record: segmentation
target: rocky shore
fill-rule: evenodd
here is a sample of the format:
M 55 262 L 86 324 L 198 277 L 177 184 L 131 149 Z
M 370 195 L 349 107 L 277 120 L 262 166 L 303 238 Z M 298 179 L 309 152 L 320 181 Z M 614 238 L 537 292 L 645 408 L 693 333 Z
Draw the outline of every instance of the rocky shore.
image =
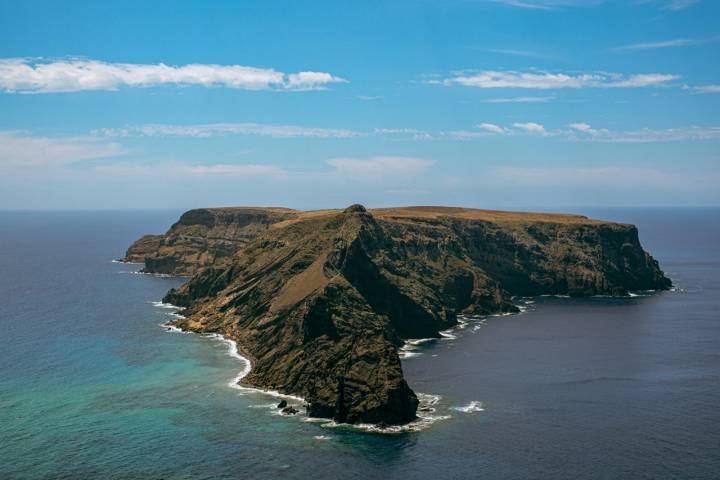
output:
M 219 333 L 236 341 L 254 366 L 244 381 L 249 385 L 302 396 L 308 403 L 308 414 L 350 423 L 406 424 L 416 417 L 418 399 L 403 377 L 398 351 L 404 339 L 439 337 L 439 332 L 456 324 L 458 315 L 517 311 L 511 297 L 550 294 L 578 296 L 603 295 L 623 296 L 634 290 L 666 290 L 671 284 L 653 258 L 642 249 L 635 226 L 594 220 L 575 215 L 518 213 L 444 207 L 411 207 L 368 210 L 357 204 L 343 210 L 303 211 L 274 208 L 230 208 L 190 210 L 166 234 L 144 236 L 130 247 L 124 260 L 145 263 L 144 272 L 194 276 L 183 286 L 169 292 L 163 301 L 187 308 L 175 323 L 184 330 Z

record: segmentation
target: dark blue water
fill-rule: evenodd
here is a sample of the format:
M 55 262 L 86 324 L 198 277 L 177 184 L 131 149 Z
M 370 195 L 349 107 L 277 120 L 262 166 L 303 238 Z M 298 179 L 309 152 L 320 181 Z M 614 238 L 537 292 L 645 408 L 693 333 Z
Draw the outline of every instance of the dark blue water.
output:
M 0 479 L 26 479 L 435 478 L 648 478 L 715 479 L 720 475 L 720 209 L 647 209 L 584 211 L 595 217 L 637 223 L 643 244 L 656 256 L 679 290 L 629 299 L 588 299 L 534 298 L 525 314 L 472 321 L 453 338 L 418 347 L 419 356 L 403 361 L 407 378 L 414 390 L 442 396 L 436 414 L 452 416 L 423 431 L 389 436 L 340 429 L 276 415 L 270 406 L 278 400 L 260 393 L 234 390 L 227 385 L 242 367 L 222 341 L 168 332 L 158 325 L 168 320 L 167 311 L 151 304 L 183 280 L 131 274 L 135 267 L 111 263 L 139 234 L 164 231 L 180 212 L 0 213 Z

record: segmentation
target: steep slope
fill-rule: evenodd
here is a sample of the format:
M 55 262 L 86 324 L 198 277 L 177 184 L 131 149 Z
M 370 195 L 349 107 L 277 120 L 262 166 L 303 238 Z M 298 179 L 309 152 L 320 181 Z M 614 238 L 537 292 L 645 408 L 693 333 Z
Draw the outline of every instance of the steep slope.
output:
M 396 349 L 405 338 L 438 337 L 439 331 L 455 324 L 457 314 L 514 311 L 511 295 L 561 294 L 584 295 L 602 294 L 623 295 L 629 290 L 664 289 L 670 285 L 655 262 L 641 247 L 634 226 L 595 221 L 579 216 L 520 214 L 437 207 L 415 207 L 369 211 L 356 204 L 343 211 L 299 212 L 271 225 L 228 260 L 199 271 L 187 284 L 168 293 L 164 301 L 187 307 L 186 318 L 177 321 L 178 326 L 192 331 L 220 333 L 236 340 L 254 365 L 245 382 L 252 385 L 305 396 L 310 414 L 348 422 L 403 424 L 414 419 L 418 401 L 404 379 Z

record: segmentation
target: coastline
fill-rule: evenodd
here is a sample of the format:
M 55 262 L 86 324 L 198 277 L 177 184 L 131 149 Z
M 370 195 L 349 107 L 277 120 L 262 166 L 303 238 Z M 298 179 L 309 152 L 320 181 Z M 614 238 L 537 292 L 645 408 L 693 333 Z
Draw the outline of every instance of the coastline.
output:
M 279 414 L 285 417 L 297 417 L 306 422 L 321 423 L 323 428 L 340 428 L 372 433 L 393 434 L 422 431 L 437 422 L 451 418 L 451 415 L 431 415 L 436 413 L 436 407 L 442 398 L 440 395 L 427 394 L 416 392 L 420 402 L 417 419 L 404 425 L 394 425 L 388 426 L 373 424 L 357 424 L 337 423 L 333 419 L 321 417 L 311 417 L 301 411 L 294 415 Z M 276 398 L 298 402 L 290 405 L 302 407 L 306 402 L 303 397 L 295 395 L 282 393 L 275 390 L 269 390 L 242 384 L 241 381 L 252 371 L 252 361 L 240 353 L 240 348 L 236 341 L 228 338 L 218 333 L 202 333 L 200 337 L 219 341 L 227 345 L 227 354 L 241 361 L 245 366 L 226 386 L 236 390 L 264 394 Z M 159 301 L 151 302 L 154 307 L 173 311 L 164 313 L 175 318 L 185 318 L 177 312 L 183 311 L 183 307 Z M 158 325 L 171 333 L 192 334 L 197 332 L 186 331 L 176 326 L 172 320 Z M 449 407 L 460 412 L 462 407 Z M 273 405 L 268 405 L 273 411 L 278 409 Z
M 476 332 L 484 326 L 491 317 L 503 317 L 524 314 L 534 308 L 537 298 L 557 298 L 561 299 L 582 298 L 559 294 L 545 294 L 541 295 L 513 298 L 513 305 L 517 308 L 517 312 L 500 312 L 482 315 L 457 315 L 457 325 L 439 332 L 440 338 L 407 338 L 398 350 L 398 354 L 401 360 L 416 358 L 424 354 L 420 351 L 424 345 L 445 341 L 457 339 L 460 332 L 464 330 L 472 323 L 472 332 Z M 610 298 L 630 300 L 637 298 L 649 297 L 663 293 L 663 290 L 643 290 L 641 291 L 629 291 L 627 295 L 622 296 L 600 295 L 595 295 L 584 298 Z M 673 292 L 681 290 L 672 286 L 668 291 Z M 457 410 L 454 406 L 450 409 Z
M 340 428 L 368 433 L 397 434 L 425 430 L 438 422 L 452 418 L 450 414 L 434 415 L 443 396 L 416 392 L 420 403 L 418 408 L 417 419 L 404 425 L 395 425 L 389 426 L 363 423 L 357 424 L 337 423 L 332 419 L 321 417 L 310 417 L 301 410 L 295 416 L 278 413 L 274 404 L 266 405 L 274 414 L 286 417 L 298 417 L 301 421 L 320 424 L 324 428 Z M 440 338 L 406 339 L 403 345 L 397 350 L 401 361 L 424 355 L 418 351 L 422 346 L 438 342 L 456 340 L 460 332 L 472 325 L 472 333 L 482 328 L 491 317 L 503 317 L 523 314 L 534 307 L 536 297 L 573 298 L 565 295 L 542 295 L 534 297 L 518 297 L 514 305 L 518 308 L 518 312 L 500 312 L 492 314 L 474 316 L 468 315 L 459 315 L 455 326 L 440 332 Z M 268 390 L 241 383 L 243 379 L 252 371 L 252 361 L 241 353 L 241 348 L 236 341 L 228 338 L 219 333 L 201 333 L 201 337 L 219 341 L 227 345 L 227 354 L 241 361 L 244 365 L 241 371 L 226 385 L 235 390 L 258 393 L 290 401 L 293 407 L 303 407 L 307 401 L 301 396 L 281 393 L 275 390 Z M 484 412 L 485 408 L 482 401 L 472 400 L 467 405 L 457 406 L 448 406 L 447 410 L 465 413 Z M 160 301 L 151 302 L 154 307 L 169 310 L 166 314 L 175 318 L 185 318 L 179 312 L 185 308 Z M 174 333 L 191 334 L 196 332 L 187 331 L 176 326 L 171 320 L 159 325 L 169 332 Z M 651 296 L 661 292 L 655 291 L 645 291 L 641 292 L 629 292 L 628 296 L 614 297 L 629 299 Z M 590 298 L 603 298 L 607 296 L 597 295 Z

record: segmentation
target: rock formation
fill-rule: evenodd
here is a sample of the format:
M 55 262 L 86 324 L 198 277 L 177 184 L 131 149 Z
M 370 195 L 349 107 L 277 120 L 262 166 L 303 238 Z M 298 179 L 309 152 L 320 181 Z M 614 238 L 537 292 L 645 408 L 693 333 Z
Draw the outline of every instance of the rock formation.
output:
M 298 216 L 294 210 L 281 208 L 229 208 L 197 209 L 188 211 L 163 235 L 145 235 L 129 247 L 123 261 L 145 264 L 143 272 L 177 275 L 190 275 L 200 268 L 211 265 L 220 265 L 239 249 L 263 232 L 271 225 Z
M 163 236 L 145 236 L 130 248 L 127 259 L 144 257 L 146 271 L 196 273 L 185 285 L 169 292 L 164 301 L 187 308 L 176 324 L 189 331 L 220 333 L 235 340 L 254 366 L 244 383 L 306 398 L 309 414 L 351 423 L 403 424 L 415 419 L 418 400 L 404 379 L 397 351 L 405 338 L 439 337 L 439 332 L 454 325 L 458 315 L 517 311 L 510 298 L 542 294 L 597 295 L 624 295 L 633 290 L 667 289 L 671 284 L 652 257 L 641 248 L 635 226 L 592 220 L 582 216 L 498 212 L 446 207 L 414 207 L 370 210 L 356 204 L 346 209 L 305 212 L 282 209 L 210 209 L 189 211 Z

